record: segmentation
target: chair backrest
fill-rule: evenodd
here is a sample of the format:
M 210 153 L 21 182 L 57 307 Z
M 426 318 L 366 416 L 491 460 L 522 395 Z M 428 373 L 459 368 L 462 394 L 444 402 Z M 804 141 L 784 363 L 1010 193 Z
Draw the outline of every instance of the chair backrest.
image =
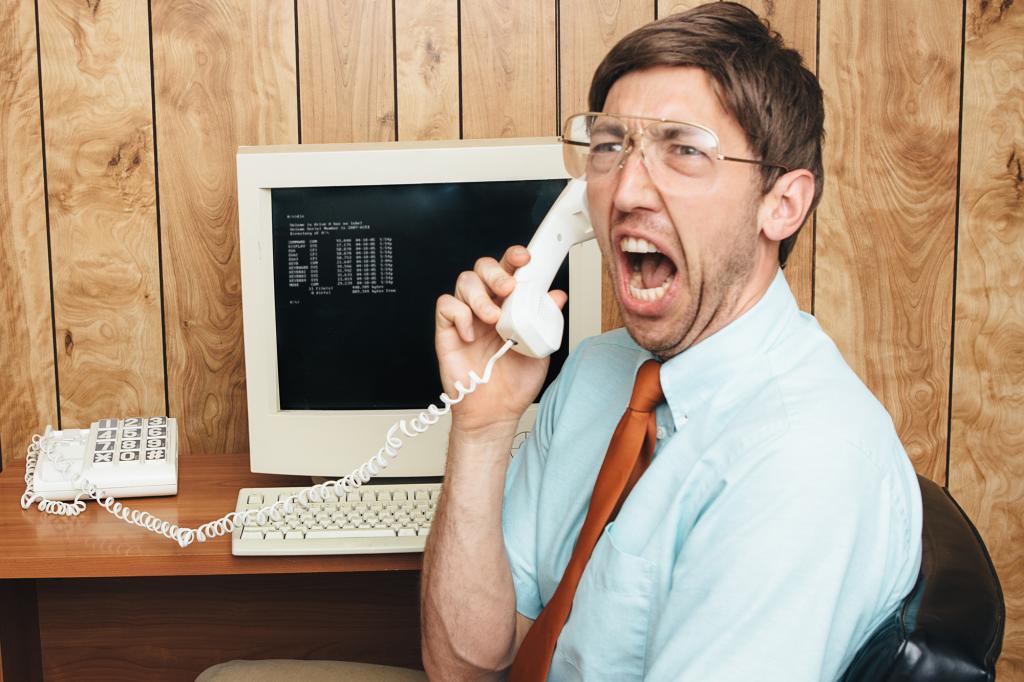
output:
M 878 628 L 861 648 L 843 677 L 841 682 L 970 682 L 995 680 L 995 667 L 1002 645 L 1005 611 L 1001 587 L 985 545 L 971 521 L 947 491 L 930 480 L 919 476 L 923 504 L 922 567 L 917 583 L 895 614 Z

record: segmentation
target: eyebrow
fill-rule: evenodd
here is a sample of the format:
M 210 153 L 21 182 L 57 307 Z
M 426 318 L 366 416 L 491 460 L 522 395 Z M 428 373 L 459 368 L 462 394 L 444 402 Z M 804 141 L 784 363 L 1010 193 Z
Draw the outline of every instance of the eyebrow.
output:
M 610 120 L 596 121 L 592 126 L 590 132 L 591 135 L 598 133 L 624 135 L 625 133 L 625 127 L 620 123 Z
M 661 134 L 658 137 L 658 139 L 669 139 L 673 140 L 684 139 L 703 139 L 707 136 L 701 130 L 688 126 L 674 125 L 676 126 L 663 126 L 658 129 Z

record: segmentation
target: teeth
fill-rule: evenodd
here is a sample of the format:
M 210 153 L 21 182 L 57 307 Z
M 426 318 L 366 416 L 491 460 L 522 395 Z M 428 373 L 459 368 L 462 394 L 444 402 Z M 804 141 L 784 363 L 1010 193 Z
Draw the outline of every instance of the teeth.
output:
M 645 239 L 634 237 L 624 237 L 620 242 L 620 251 L 628 253 L 660 253 L 660 251 L 651 243 Z
M 633 273 L 628 286 L 631 295 L 636 299 L 648 301 L 655 301 L 662 298 L 674 279 L 674 274 L 669 276 L 660 286 L 652 288 L 642 288 L 642 278 L 638 271 Z

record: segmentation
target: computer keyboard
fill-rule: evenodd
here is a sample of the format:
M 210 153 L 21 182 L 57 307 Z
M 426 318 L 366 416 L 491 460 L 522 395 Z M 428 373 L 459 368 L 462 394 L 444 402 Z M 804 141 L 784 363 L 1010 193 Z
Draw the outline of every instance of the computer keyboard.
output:
M 262 525 L 256 520 L 236 528 L 232 535 L 232 554 L 237 555 L 306 555 L 422 552 L 428 535 L 441 487 L 441 483 L 417 483 L 415 484 L 367 485 L 342 497 L 331 495 L 324 502 L 310 502 L 308 510 L 295 503 L 292 514 L 283 514 L 280 520 L 267 519 Z M 298 492 L 303 488 L 244 488 L 240 490 L 235 511 L 259 510 Z

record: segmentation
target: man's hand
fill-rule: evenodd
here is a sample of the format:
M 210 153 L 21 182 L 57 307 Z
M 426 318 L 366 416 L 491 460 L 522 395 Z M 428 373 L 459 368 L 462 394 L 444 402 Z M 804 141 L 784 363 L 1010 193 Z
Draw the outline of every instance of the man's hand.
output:
M 487 361 L 505 342 L 494 329 L 501 315 L 500 305 L 515 288 L 514 271 L 530 261 L 529 251 L 523 246 L 511 246 L 499 262 L 491 258 L 482 258 L 477 261 L 473 270 L 461 273 L 457 280 L 454 295 L 443 295 L 437 300 L 435 343 L 444 390 L 452 397 L 456 397 L 455 380 L 469 386 L 469 371 L 482 372 Z M 538 395 L 547 372 L 549 360 L 530 358 L 512 351 L 495 365 L 490 382 L 452 409 L 453 429 L 470 433 L 492 428 L 514 428 L 522 414 Z M 564 292 L 553 291 L 550 295 L 560 309 L 568 299 Z

